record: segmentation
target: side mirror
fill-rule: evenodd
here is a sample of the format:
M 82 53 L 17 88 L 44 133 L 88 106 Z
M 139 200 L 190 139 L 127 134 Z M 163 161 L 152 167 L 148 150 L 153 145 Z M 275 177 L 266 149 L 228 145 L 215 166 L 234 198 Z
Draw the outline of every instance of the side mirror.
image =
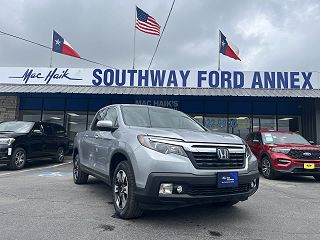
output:
M 260 141 L 256 139 L 252 140 L 253 143 L 260 144 Z
M 32 131 L 32 135 L 39 135 L 37 136 L 42 135 L 42 131 L 38 129 L 35 129 Z
M 101 120 L 97 122 L 97 129 L 101 131 L 111 131 L 116 129 L 118 128 L 114 127 L 112 121 L 108 120 Z
M 311 140 L 308 142 L 313 145 L 315 144 L 315 142 Z

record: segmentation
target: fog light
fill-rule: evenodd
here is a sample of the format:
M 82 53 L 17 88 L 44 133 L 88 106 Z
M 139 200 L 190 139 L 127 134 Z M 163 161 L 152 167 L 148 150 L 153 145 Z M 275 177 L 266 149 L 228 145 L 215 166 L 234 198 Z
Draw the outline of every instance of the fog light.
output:
M 291 162 L 290 160 L 280 159 L 278 159 L 278 163 L 281 164 L 287 164 Z
M 256 179 L 255 179 L 251 182 L 250 186 L 251 188 L 255 188 L 256 186 Z
M 178 185 L 176 189 L 177 193 L 179 193 L 179 194 L 183 192 L 183 187 L 179 185 Z
M 159 194 L 172 194 L 173 190 L 173 184 L 171 183 L 162 183 L 160 186 L 159 190 Z
M 11 156 L 12 154 L 12 148 L 8 148 L 8 156 Z

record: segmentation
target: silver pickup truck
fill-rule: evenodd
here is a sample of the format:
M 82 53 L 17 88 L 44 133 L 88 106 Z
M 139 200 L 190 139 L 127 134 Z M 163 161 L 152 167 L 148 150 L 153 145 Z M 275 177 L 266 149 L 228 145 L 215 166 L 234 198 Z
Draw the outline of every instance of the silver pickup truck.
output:
M 259 184 L 259 175 L 257 161 L 255 157 L 242 139 L 230 134 L 211 132 L 184 113 L 174 110 L 157 107 L 136 105 L 120 104 L 105 107 L 98 111 L 93 120 L 89 130 L 77 134 L 74 141 L 73 164 L 73 175 L 75 184 L 85 184 L 88 180 L 88 176 L 91 175 L 100 179 L 112 186 L 114 206 L 117 215 L 122 218 L 135 218 L 140 216 L 144 209 L 169 209 L 196 204 L 211 203 L 218 205 L 230 206 L 245 200 L 257 191 Z

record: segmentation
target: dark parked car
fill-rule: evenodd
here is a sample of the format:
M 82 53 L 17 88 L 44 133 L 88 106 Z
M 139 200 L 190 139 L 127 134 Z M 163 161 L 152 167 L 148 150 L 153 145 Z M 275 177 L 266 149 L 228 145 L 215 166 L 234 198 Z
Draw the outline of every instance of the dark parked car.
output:
M 261 130 L 250 134 L 246 137 L 246 140 L 251 149 L 252 153 L 257 157 L 260 169 L 264 178 L 273 179 L 283 173 L 312 176 L 318 181 L 320 181 L 320 147 L 311 145 L 309 142 L 300 135 L 296 133 L 284 131 Z
M 61 126 L 57 124 L 42 122 L 9 121 L 0 123 L 0 164 L 7 164 L 10 169 L 22 169 L 27 161 L 45 159 L 51 158 L 60 163 L 64 160 L 65 153 L 68 149 L 69 139 L 67 138 L 65 129 Z

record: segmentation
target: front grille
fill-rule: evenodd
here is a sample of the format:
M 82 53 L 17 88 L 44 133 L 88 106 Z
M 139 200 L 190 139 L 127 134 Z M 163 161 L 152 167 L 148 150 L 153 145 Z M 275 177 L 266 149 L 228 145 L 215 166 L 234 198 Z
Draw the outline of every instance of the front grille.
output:
M 187 153 L 196 168 L 201 169 L 235 169 L 242 168 L 244 167 L 245 159 L 245 153 L 229 153 L 229 159 L 223 160 L 218 159 L 217 154 L 216 152 L 189 152 Z
M 192 186 L 189 191 L 189 195 L 194 195 L 192 196 L 199 195 L 205 196 L 220 195 L 229 194 L 244 193 L 249 191 L 250 189 L 250 188 L 249 184 L 241 184 L 237 187 L 233 188 L 218 188 L 215 186 L 206 186 L 208 185 L 202 186 Z
M 319 160 L 320 158 L 320 151 L 318 150 L 303 150 L 291 149 L 287 155 L 292 158 L 299 159 L 304 159 Z M 309 154 L 305 154 L 304 156 L 304 153 L 311 153 Z

